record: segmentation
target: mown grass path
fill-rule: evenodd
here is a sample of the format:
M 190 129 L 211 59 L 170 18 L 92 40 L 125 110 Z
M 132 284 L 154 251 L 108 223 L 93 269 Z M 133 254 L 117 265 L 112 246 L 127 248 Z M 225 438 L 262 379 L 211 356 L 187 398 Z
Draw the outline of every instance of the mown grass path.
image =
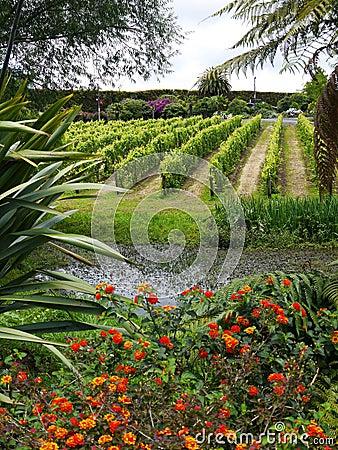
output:
M 258 189 L 260 182 L 261 169 L 264 163 L 270 134 L 273 126 L 269 124 L 262 132 L 256 144 L 253 148 L 249 157 L 241 172 L 239 183 L 237 190 L 238 195 L 245 196 L 251 195 Z

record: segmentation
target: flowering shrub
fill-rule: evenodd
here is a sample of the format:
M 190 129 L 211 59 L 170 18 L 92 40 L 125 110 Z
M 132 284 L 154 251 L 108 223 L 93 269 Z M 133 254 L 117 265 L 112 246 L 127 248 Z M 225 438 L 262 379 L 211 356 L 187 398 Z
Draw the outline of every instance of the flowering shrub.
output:
M 165 107 L 173 102 L 173 101 L 167 98 L 160 98 L 155 100 L 147 102 L 149 106 L 153 109 L 155 116 L 155 117 L 159 117 L 162 113 Z
M 77 375 L 63 369 L 55 372 L 34 374 L 19 361 L 7 360 L 2 364 L 1 391 L 15 402 L 0 409 L 0 444 L 7 449 L 32 448 L 46 450 L 69 449 L 113 450 L 130 449 L 185 449 L 232 448 L 236 450 L 255 448 L 268 449 L 309 448 L 316 438 L 326 440 L 328 433 L 312 403 L 317 379 L 333 377 L 333 363 L 338 346 L 338 314 L 327 309 L 321 309 L 315 314 L 291 296 L 291 281 L 285 278 L 268 277 L 255 287 L 244 285 L 230 297 L 203 290 L 196 286 L 181 293 L 175 305 L 162 305 L 156 294 L 147 283 L 140 285 L 134 299 L 119 303 L 113 286 L 103 283 L 97 286 L 96 300 L 111 306 L 109 314 L 116 326 L 98 331 L 96 338 L 68 337 L 67 355 L 78 369 Z M 278 440 L 271 448 L 267 435 L 278 431 Z M 251 433 L 252 441 L 242 443 L 241 433 Z M 291 437 L 298 439 L 296 448 L 290 441 Z

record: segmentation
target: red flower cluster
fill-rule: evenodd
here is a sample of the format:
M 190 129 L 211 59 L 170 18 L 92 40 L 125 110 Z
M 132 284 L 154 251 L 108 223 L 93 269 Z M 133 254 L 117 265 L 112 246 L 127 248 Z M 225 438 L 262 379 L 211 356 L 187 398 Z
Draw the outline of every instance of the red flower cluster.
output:
M 209 299 L 213 296 L 213 292 L 211 291 L 204 291 L 198 286 L 194 286 L 190 289 L 184 290 L 181 294 L 182 296 L 195 295 L 195 293 L 201 294 L 205 297 Z
M 259 318 L 259 317 L 261 313 L 261 308 L 254 308 L 252 312 L 252 316 L 255 318 Z
M 277 304 L 270 301 L 272 300 L 268 299 L 264 299 L 262 300 L 261 301 L 261 305 L 266 309 L 272 309 L 276 315 L 276 318 L 279 323 L 286 324 L 288 323 L 288 319 L 285 315 L 284 309 Z
M 146 353 L 143 349 L 141 350 L 136 350 L 134 353 L 134 357 L 135 361 L 139 361 L 143 359 L 146 355 Z
M 75 433 L 75 434 L 71 436 L 67 439 L 66 444 L 69 447 L 75 447 L 81 445 L 83 445 L 85 441 L 84 442 L 84 437 L 83 435 L 79 433 Z
M 118 332 L 115 330 L 116 331 L 113 336 L 112 339 L 112 341 L 116 344 L 121 344 L 123 341 L 123 336 L 121 332 Z
M 280 382 L 284 383 L 285 382 L 285 378 L 283 374 L 277 373 L 273 373 L 268 376 L 268 381 L 271 382 Z
M 210 328 L 209 335 L 210 337 L 215 339 L 219 337 L 218 324 L 214 322 L 212 322 L 208 324 L 209 330 Z
M 284 392 L 286 380 L 283 374 L 277 373 L 273 373 L 268 376 L 268 380 L 269 382 L 273 382 L 275 383 L 275 387 L 273 391 L 273 392 L 279 396 L 281 396 Z
M 322 428 L 318 426 L 318 425 L 315 421 L 311 421 L 310 425 L 306 426 L 306 431 L 309 436 L 313 437 L 318 435 L 319 436 L 324 439 L 327 438 Z
M 252 396 L 257 396 L 258 394 L 258 388 L 254 386 L 250 386 L 248 390 L 248 394 Z
M 121 371 L 122 371 L 127 375 L 135 373 L 137 370 L 136 368 L 131 366 L 127 365 L 118 364 L 115 370 L 117 373 Z
M 159 338 L 160 343 L 165 346 L 169 349 L 172 349 L 174 346 L 170 340 L 171 339 L 167 336 L 161 336 L 163 337 Z
M 147 299 L 148 303 L 153 304 L 153 305 L 159 302 L 158 298 L 154 293 L 150 293 L 146 299 Z
M 332 335 L 330 339 L 333 344 L 338 344 L 338 331 L 336 330 L 334 331 L 332 331 L 331 335 L 332 333 Z
M 17 375 L 17 379 L 19 382 L 23 382 L 27 380 L 27 372 L 23 371 L 21 373 L 20 371 Z
M 245 327 L 247 327 L 251 324 L 250 323 L 249 319 L 246 318 L 242 316 L 238 316 L 236 319 L 236 322 L 240 324 Z
M 179 399 L 179 401 L 178 399 L 174 408 L 175 411 L 184 411 L 187 407 L 188 405 L 189 407 L 189 403 L 188 402 L 184 402 L 184 400 L 183 399 Z
M 301 307 L 300 303 L 296 302 L 295 301 L 292 305 L 292 306 L 296 311 L 301 312 L 302 317 L 306 317 L 307 314 L 305 310 Z
M 222 408 L 219 411 L 218 417 L 221 418 L 226 418 L 230 417 L 230 410 L 226 407 Z
M 304 393 L 306 391 L 306 387 L 302 385 L 298 385 L 296 390 L 297 394 L 298 392 L 300 393 Z
M 234 301 L 238 300 L 241 300 L 243 296 L 246 293 L 242 290 L 240 290 L 236 293 L 233 293 L 230 298 L 232 298 L 230 299 Z
M 55 408 L 54 409 L 55 412 L 60 411 L 69 413 L 70 412 L 73 410 L 73 406 L 72 402 L 71 402 L 64 397 L 55 397 L 52 401 L 51 406 Z
M 80 343 L 74 342 L 76 343 L 72 343 L 70 347 L 71 349 L 74 353 L 80 350 L 81 347 Z
M 207 358 L 208 354 L 209 356 L 208 352 L 203 349 L 201 349 L 198 356 L 203 359 L 206 358 Z
M 107 294 L 113 294 L 115 290 L 115 287 L 112 285 L 105 282 L 104 282 L 97 284 L 96 289 L 97 291 L 95 297 L 96 300 L 100 300 L 102 298 L 102 294 L 106 293 Z
M 230 334 L 232 334 L 230 330 L 225 330 L 223 333 L 222 338 L 225 342 L 226 346 L 226 351 L 229 353 L 234 353 L 236 345 L 240 344 L 239 343 L 239 341 Z
M 112 294 L 114 292 L 115 288 L 115 287 L 111 285 L 107 285 L 105 288 L 105 292 L 109 294 Z

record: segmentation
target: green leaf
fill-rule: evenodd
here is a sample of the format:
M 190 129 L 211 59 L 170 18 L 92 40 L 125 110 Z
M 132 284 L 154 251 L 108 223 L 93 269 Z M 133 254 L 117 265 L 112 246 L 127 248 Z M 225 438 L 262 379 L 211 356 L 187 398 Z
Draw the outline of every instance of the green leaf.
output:
M 27 187 L 32 185 L 33 183 L 32 179 L 25 182 L 15 186 L 12 188 L 0 194 L 0 200 L 2 200 L 21 190 Z M 42 180 L 42 177 L 38 178 L 33 181 Z
M 70 290 L 87 294 L 94 295 L 96 291 L 94 287 L 79 278 L 78 280 L 69 281 L 63 280 L 62 281 L 58 280 L 39 281 L 35 280 L 26 283 L 22 282 L 16 285 L 12 285 L 9 290 L 6 286 L 0 287 L 0 298 L 5 295 L 13 293 L 24 292 L 35 292 L 33 291 L 46 292 L 52 290 Z
M 32 193 L 28 193 L 27 195 L 23 195 L 22 198 L 32 200 L 34 201 L 51 195 L 60 194 L 68 191 L 83 190 L 88 190 L 93 189 L 98 190 L 104 187 L 105 189 L 118 192 L 126 192 L 126 189 L 120 188 L 113 186 L 103 185 L 96 183 L 66 183 L 61 185 L 49 187 L 48 189 L 42 189 Z
M 49 333 L 64 333 L 78 331 L 76 332 L 89 330 L 102 329 L 101 326 L 89 323 L 69 320 L 68 321 L 57 321 L 38 323 L 21 325 L 15 327 L 16 329 L 27 332 L 36 334 Z M 104 329 L 111 329 L 108 326 Z
M 75 299 L 58 296 L 50 296 L 37 294 L 27 295 L 11 294 L 13 295 L 1 295 L 0 300 L 3 302 L 14 302 L 8 305 L 4 305 L 0 307 L 0 314 L 9 311 L 16 309 L 20 309 L 20 306 L 24 306 L 28 305 L 32 307 L 41 307 L 55 309 L 78 312 L 79 313 L 96 315 L 101 314 L 107 309 L 104 306 L 92 301 L 81 299 Z
M 41 135 L 48 136 L 48 134 L 40 130 L 35 129 L 19 123 L 19 122 L 4 121 L 0 121 L 0 132 L 23 132 L 33 134 L 37 134 Z
M 61 343 L 48 341 L 40 338 L 36 336 L 17 329 L 6 327 L 4 327 L 0 326 L 0 339 L 5 339 L 22 341 L 27 342 L 37 343 L 49 345 L 56 345 L 64 347 L 67 347 L 67 345 Z
M 15 198 L 6 198 L 6 203 L 0 204 L 0 210 L 1 216 L 7 212 L 19 207 L 23 207 L 29 209 L 60 216 L 67 217 L 67 215 L 53 208 L 50 208 L 39 203 L 35 203 Z
M 80 235 L 74 234 L 65 234 L 61 232 L 54 230 L 42 228 L 37 228 L 30 230 L 24 230 L 16 233 L 12 233 L 13 235 L 34 236 L 43 236 L 60 241 L 66 243 L 74 245 L 81 248 L 95 252 L 105 256 L 110 257 L 133 264 L 131 261 L 124 257 L 119 253 L 107 245 L 95 239 Z
M 20 402 L 15 402 L 14 400 L 7 396 L 1 393 L 0 394 L 0 402 L 6 403 L 9 404 L 13 404 L 11 405 L 15 404 L 18 405 L 23 406 L 24 404 Z
M 93 154 L 89 154 L 81 152 L 77 152 L 65 151 L 64 152 L 58 151 L 48 151 L 28 150 L 24 150 L 19 152 L 12 152 L 5 157 L 9 159 L 14 160 L 24 159 L 27 163 L 30 160 L 35 161 L 39 161 L 39 162 L 47 160 L 47 161 L 51 161 L 55 160 L 60 161 L 60 159 L 65 160 L 81 160 L 91 158 L 97 158 L 97 155 Z M 102 185 L 98 186 L 101 187 Z

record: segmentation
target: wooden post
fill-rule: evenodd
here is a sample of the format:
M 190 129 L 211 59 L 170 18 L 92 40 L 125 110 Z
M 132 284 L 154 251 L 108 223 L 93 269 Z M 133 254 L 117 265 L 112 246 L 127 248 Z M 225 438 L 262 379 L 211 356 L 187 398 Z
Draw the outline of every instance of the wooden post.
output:
M 166 179 L 165 174 L 162 173 L 161 176 L 161 187 L 163 191 L 164 195 L 168 194 L 167 193 L 166 188 Z
M 272 193 L 271 180 L 270 171 L 268 172 L 267 185 L 267 193 L 269 200 L 271 197 Z
M 214 195 L 214 189 L 212 172 L 212 168 L 210 168 L 209 173 L 209 187 L 210 197 L 213 197 Z
M 118 174 L 115 170 L 114 174 L 115 184 L 116 187 L 118 187 Z M 117 190 L 116 194 L 119 195 L 119 193 Z

